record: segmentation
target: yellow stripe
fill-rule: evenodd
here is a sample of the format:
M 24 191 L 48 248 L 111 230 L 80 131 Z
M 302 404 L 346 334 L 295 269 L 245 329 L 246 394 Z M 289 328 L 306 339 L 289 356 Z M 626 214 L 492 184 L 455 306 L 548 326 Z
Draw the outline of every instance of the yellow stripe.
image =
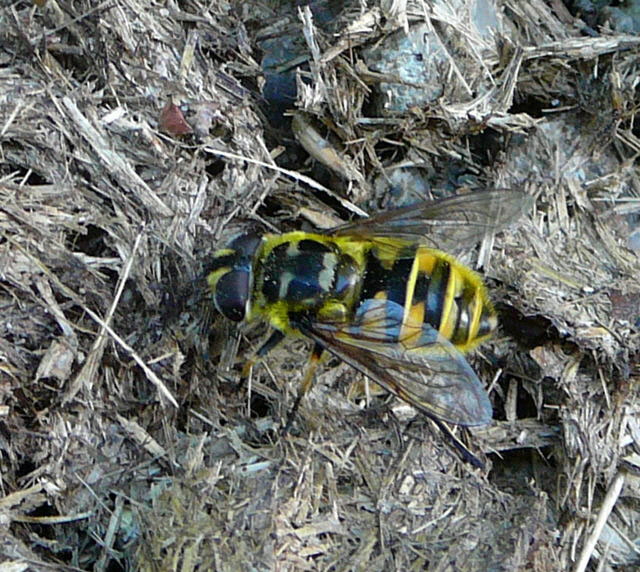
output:
M 398 255 L 400 248 L 391 238 L 392 242 L 376 242 L 373 248 L 373 252 L 383 269 L 390 271 L 398 259 Z
M 419 302 L 412 305 L 407 313 L 405 320 L 405 324 L 409 323 L 421 326 L 424 324 L 425 306 L 425 302 Z
M 419 271 L 424 273 L 428 275 L 428 276 L 432 276 L 438 257 L 434 255 L 432 250 L 425 247 L 420 247 L 416 254 L 416 258 L 418 261 L 419 267 Z
M 407 282 L 404 305 L 403 321 L 398 340 L 403 341 L 416 333 L 416 327 L 422 328 L 424 317 L 424 304 L 422 304 L 422 316 L 419 316 L 419 311 L 414 312 L 413 297 L 418 274 L 419 262 L 419 249 L 414 258 L 410 273 Z
M 450 264 L 449 280 L 446 286 L 446 292 L 442 312 L 439 331 L 446 339 L 450 340 L 453 335 L 453 330 L 455 323 L 456 313 L 452 312 L 452 308 L 456 305 L 454 299 L 461 282 L 460 277 L 455 266 Z
M 236 250 L 229 248 L 223 248 L 225 249 L 220 249 L 214 252 L 213 256 L 214 260 L 216 258 L 222 258 L 220 257 L 231 255 L 236 253 Z
M 219 280 L 223 275 L 228 273 L 231 269 L 230 265 L 218 269 L 208 274 L 207 278 L 207 282 L 211 290 L 214 291 Z

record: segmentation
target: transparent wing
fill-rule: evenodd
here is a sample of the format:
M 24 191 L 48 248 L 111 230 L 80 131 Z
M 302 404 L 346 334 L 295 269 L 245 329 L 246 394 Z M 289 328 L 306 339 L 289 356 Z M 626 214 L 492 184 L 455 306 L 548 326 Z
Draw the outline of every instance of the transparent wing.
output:
M 338 227 L 329 232 L 333 235 L 362 237 L 371 240 L 387 237 L 401 238 L 430 245 L 445 251 L 451 252 L 462 245 L 466 248 L 478 241 L 488 232 L 498 232 L 517 220 L 521 215 L 530 210 L 533 204 L 533 197 L 520 191 L 501 189 L 475 192 L 435 201 L 431 201 L 385 212 Z
M 303 333 L 346 362 L 374 380 L 392 393 L 434 418 L 460 425 L 469 426 L 489 424 L 492 417 L 492 408 L 482 384 L 462 354 L 436 330 L 427 324 L 411 327 L 403 326 L 403 308 L 394 302 L 377 300 L 366 300 L 360 307 L 353 322 L 349 324 L 334 324 L 314 321 L 304 317 L 299 318 L 295 324 Z

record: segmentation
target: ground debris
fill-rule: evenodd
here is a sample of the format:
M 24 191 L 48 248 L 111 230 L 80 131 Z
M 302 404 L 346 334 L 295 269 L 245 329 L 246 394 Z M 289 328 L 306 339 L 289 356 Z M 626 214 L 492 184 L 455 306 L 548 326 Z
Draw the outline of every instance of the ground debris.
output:
M 86 0 L 14 2 L 0 13 L 0 445 L 2 555 L 7 569 L 26 570 L 574 570 L 638 568 L 640 536 L 640 191 L 636 166 L 640 143 L 636 122 L 640 39 L 636 14 L 623 3 L 500 0 L 248 2 L 93 3 Z M 492 187 L 521 189 L 535 198 L 535 205 L 516 227 L 463 248 L 462 260 L 484 273 L 502 317 L 502 332 L 469 359 L 490 392 L 496 421 L 488 427 L 454 433 L 487 461 L 483 470 L 462 463 L 433 424 L 406 404 L 390 400 L 346 365 L 330 359 L 321 368 L 288 436 L 279 433 L 293 401 L 309 345 L 296 339 L 273 351 L 242 386 L 237 383 L 244 362 L 268 335 L 263 326 L 233 329 L 214 312 L 203 281 L 213 249 L 245 227 L 274 232 L 335 226 L 363 213 Z

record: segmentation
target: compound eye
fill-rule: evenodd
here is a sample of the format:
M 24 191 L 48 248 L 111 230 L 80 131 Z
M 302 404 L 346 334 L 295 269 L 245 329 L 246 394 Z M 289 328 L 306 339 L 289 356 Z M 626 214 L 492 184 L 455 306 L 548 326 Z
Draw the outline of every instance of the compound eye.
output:
M 228 319 L 239 322 L 243 320 L 245 316 L 247 303 L 249 295 L 249 271 L 242 269 L 231 270 L 220 277 L 216 285 L 214 297 L 214 302 L 218 310 Z
M 235 250 L 241 257 L 253 257 L 260 244 L 262 241 L 262 237 L 252 232 L 248 232 L 237 237 L 229 244 L 229 248 Z

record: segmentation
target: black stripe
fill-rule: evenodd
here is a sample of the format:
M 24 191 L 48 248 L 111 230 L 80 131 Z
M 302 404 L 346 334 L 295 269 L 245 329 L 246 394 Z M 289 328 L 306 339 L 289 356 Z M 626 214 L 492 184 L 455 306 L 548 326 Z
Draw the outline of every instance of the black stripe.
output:
M 236 262 L 239 258 L 238 252 L 233 252 L 233 253 L 221 255 L 216 255 L 214 252 L 214 255 L 207 265 L 206 270 L 207 275 L 213 272 L 222 268 L 227 267 L 232 268 Z
M 445 260 L 439 259 L 434 269 L 426 298 L 425 321 L 431 325 L 436 329 L 440 328 L 443 311 L 446 295 L 447 286 L 450 274 L 450 264 Z
M 394 264 L 389 276 L 387 284 L 387 294 L 388 300 L 392 301 L 404 307 L 406 298 L 406 293 L 409 279 L 415 258 L 415 250 L 410 253 L 410 257 L 398 259 Z
M 359 302 L 374 298 L 377 293 L 385 290 L 386 282 L 388 271 L 382 267 L 379 260 L 372 251 L 368 251 L 366 256 L 364 266 L 364 271 L 362 281 L 362 285 Z
M 491 327 L 490 320 L 493 314 L 489 311 L 487 307 L 483 305 L 477 335 L 477 337 L 481 337 L 490 334 L 492 331 Z
M 431 276 L 424 272 L 418 270 L 418 276 L 417 274 L 411 305 L 418 304 L 416 303 L 426 302 L 426 300 L 431 280 Z
M 476 295 L 476 288 L 465 280 L 465 285 L 461 297 L 456 300 L 460 309 L 457 322 L 453 332 L 453 336 L 451 341 L 455 344 L 467 344 L 470 340 L 471 332 L 470 330 L 473 317 L 472 305 Z M 463 316 L 465 321 L 461 321 Z
M 457 315 L 452 337 L 451 342 L 454 344 L 465 344 L 468 340 L 469 312 L 469 307 L 468 298 L 465 291 L 462 297 L 458 297 L 453 300 L 457 308 Z M 460 323 L 464 314 L 465 319 L 465 323 Z
M 315 240 L 307 239 L 301 239 L 297 244 L 299 252 L 314 253 L 324 253 L 333 252 L 332 248 L 326 245 Z
M 365 268 L 359 302 L 374 298 L 380 292 L 385 292 L 387 299 L 404 307 L 408 282 L 416 254 L 415 245 L 401 249 L 398 254 L 390 269 L 384 268 L 373 249 L 366 254 L 364 268 Z

